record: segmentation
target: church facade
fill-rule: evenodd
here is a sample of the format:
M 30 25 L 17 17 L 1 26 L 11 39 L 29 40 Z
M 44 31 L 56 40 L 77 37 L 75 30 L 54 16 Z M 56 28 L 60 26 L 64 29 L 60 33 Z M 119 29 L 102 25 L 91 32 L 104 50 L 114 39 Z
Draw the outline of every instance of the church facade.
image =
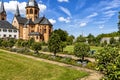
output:
M 43 42 L 48 42 L 50 35 L 53 29 L 53 26 L 50 22 L 45 16 L 41 17 L 39 17 L 39 12 L 40 10 L 36 1 L 34 0 L 29 0 L 27 4 L 26 5 L 25 10 L 26 8 L 26 17 L 22 17 L 20 14 L 19 8 L 17 4 L 16 12 L 13 19 L 12 24 L 14 26 L 19 30 L 19 37 L 20 39 L 29 40 L 31 38 L 35 38 L 33 39 L 37 42 L 45 41 Z

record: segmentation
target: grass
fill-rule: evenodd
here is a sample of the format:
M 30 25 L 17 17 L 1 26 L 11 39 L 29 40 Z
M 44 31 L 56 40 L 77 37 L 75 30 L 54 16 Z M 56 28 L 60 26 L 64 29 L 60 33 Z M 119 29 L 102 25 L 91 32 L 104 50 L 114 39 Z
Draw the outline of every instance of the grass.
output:
M 64 49 L 65 52 L 66 50 L 69 54 L 73 54 L 74 49 L 74 45 L 68 45 L 70 46 L 66 46 Z M 96 50 L 97 51 L 103 48 L 103 47 L 90 46 L 91 50 Z
M 37 61 L 32 59 L 27 58 L 13 54 L 10 54 L 6 52 L 0 51 L 0 80 L 75 80 L 75 79 L 84 77 L 88 75 L 88 73 L 84 72 L 81 71 L 81 72 L 70 68 L 62 67 L 55 65 L 47 63 L 41 61 Z

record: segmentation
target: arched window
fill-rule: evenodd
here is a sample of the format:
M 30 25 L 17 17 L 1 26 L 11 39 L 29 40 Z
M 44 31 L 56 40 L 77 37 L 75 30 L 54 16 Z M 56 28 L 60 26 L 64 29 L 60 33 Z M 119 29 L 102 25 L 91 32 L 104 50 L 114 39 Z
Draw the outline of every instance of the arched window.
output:
M 3 17 L 2 20 L 5 20 Z
M 33 14 L 33 10 L 31 8 L 30 10 L 30 14 Z
M 35 14 L 37 14 L 37 10 L 35 10 Z

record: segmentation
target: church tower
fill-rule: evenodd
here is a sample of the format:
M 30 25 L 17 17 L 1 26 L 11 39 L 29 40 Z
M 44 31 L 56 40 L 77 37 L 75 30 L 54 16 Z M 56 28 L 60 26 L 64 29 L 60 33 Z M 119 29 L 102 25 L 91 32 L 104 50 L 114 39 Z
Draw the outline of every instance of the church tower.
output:
M 7 17 L 6 12 L 4 8 L 4 4 L 2 0 L 1 0 L 0 13 L 0 20 L 6 20 L 6 15 Z
M 39 16 L 39 8 L 37 2 L 34 0 L 29 0 L 26 6 L 26 18 L 28 19 L 32 19 L 33 22 L 36 18 L 40 17 Z
M 20 18 L 20 14 L 18 4 L 17 5 L 15 16 L 18 17 L 19 16 Z

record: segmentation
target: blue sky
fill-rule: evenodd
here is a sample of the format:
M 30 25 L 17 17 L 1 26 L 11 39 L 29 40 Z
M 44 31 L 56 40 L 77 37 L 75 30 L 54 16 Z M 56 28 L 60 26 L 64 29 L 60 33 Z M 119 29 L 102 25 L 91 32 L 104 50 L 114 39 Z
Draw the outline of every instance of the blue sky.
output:
M 45 15 L 53 24 L 54 29 L 56 29 L 60 28 L 67 31 L 71 36 L 71 34 L 77 37 L 78 36 L 81 34 L 82 34 L 85 36 L 89 34 L 90 33 L 94 35 L 97 35 L 102 33 L 106 33 L 113 32 L 118 30 L 117 24 L 118 20 L 118 13 L 120 10 L 120 0 L 35 0 L 38 2 L 40 9 L 40 16 L 41 16 Z M 15 11 L 16 7 L 16 3 L 18 3 L 20 8 L 20 12 L 22 16 L 25 16 L 25 7 L 28 0 L 18 0 L 18 2 L 14 0 L 3 0 L 4 2 L 5 8 L 7 12 L 7 18 L 9 22 L 13 22 L 12 21 Z

